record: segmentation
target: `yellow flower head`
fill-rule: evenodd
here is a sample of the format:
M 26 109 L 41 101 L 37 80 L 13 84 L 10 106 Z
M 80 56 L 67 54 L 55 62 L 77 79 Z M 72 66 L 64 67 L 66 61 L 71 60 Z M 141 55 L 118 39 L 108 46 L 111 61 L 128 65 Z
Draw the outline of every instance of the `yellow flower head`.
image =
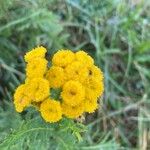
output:
M 79 61 L 81 61 L 83 65 L 88 67 L 93 65 L 94 63 L 94 61 L 91 56 L 89 56 L 86 52 L 82 51 L 78 51 L 75 55 L 76 56 L 76 60 Z
M 46 76 L 46 77 L 49 82 L 51 87 L 54 88 L 60 88 L 64 83 L 64 71 L 61 67 L 53 66 L 47 71 Z
M 14 96 L 14 101 L 15 107 L 17 112 L 22 112 L 24 109 L 25 108 L 30 105 L 31 101 L 31 99 L 27 96 L 26 95 L 25 91 L 26 85 L 23 84 L 19 86 L 16 90 Z
M 88 67 L 88 77 L 91 77 L 96 79 L 100 81 L 103 81 L 104 75 L 103 77 L 103 73 L 97 66 L 93 65 L 94 66 Z
M 43 101 L 49 96 L 50 96 L 49 87 L 49 83 L 46 79 L 40 78 L 35 78 L 31 80 L 27 83 L 28 87 L 27 85 L 28 88 L 26 88 L 26 91 L 29 92 L 30 96 L 32 99 L 32 101 L 38 102 Z
M 37 47 L 26 54 L 24 58 L 27 63 L 25 84 L 20 85 L 16 90 L 14 96 L 14 103 L 15 107 L 18 112 L 22 112 L 25 108 L 29 106 L 33 106 L 39 110 L 44 120 L 51 123 L 59 121 L 63 115 L 69 118 L 77 118 L 85 112 L 92 113 L 97 109 L 98 105 L 97 101 L 98 97 L 102 95 L 104 90 L 103 75 L 102 71 L 98 67 L 94 65 L 94 61 L 91 56 L 89 56 L 86 52 L 82 51 L 78 51 L 77 53 L 74 53 L 70 50 L 60 50 L 53 56 L 52 61 L 52 66 L 47 71 L 47 66 L 48 62 L 45 58 L 46 49 L 43 47 Z
M 59 101 L 56 101 L 52 99 L 48 99 L 44 101 L 41 103 L 40 109 L 41 115 L 46 122 L 51 122 L 51 123 L 59 121 L 62 117 L 62 113 L 61 106 Z
M 46 73 L 47 67 L 47 63 L 48 63 L 46 59 L 39 58 L 35 58 L 37 59 L 34 59 L 27 64 L 26 73 L 27 77 L 31 79 L 33 78 L 44 77 L 42 76 Z
M 86 67 L 80 62 L 79 61 L 75 61 L 69 65 L 65 68 L 66 78 L 68 80 L 76 80 L 81 82 L 81 83 L 85 81 L 85 80 L 88 76 L 88 71 Z
M 65 68 L 63 67 L 65 67 L 69 64 L 75 59 L 75 55 L 72 51 L 68 50 L 62 50 L 58 51 L 53 57 L 52 60 L 52 64 L 57 66 Z
M 77 118 L 82 115 L 82 114 L 84 111 L 84 105 L 82 103 L 76 106 L 71 106 L 64 103 L 62 103 L 62 112 L 66 117 L 71 118 Z
M 79 104 L 84 100 L 85 96 L 85 90 L 81 83 L 77 81 L 69 80 L 71 81 L 66 82 L 63 87 L 61 95 L 63 100 L 66 104 L 71 106 L 75 106 Z
M 38 47 L 26 53 L 26 55 L 24 57 L 26 62 L 32 61 L 33 59 L 38 58 L 44 58 L 45 57 L 45 53 L 48 51 L 43 47 L 42 46 Z
M 84 111 L 89 113 L 93 113 L 97 108 L 98 107 L 97 100 L 91 99 L 92 100 L 89 99 L 85 99 L 84 102 Z
M 96 99 L 97 98 L 103 94 L 104 88 L 103 82 L 98 80 L 94 78 L 89 78 L 89 80 L 87 80 L 87 82 L 83 85 L 85 85 L 85 89 L 86 95 L 84 96 L 88 99 L 93 100 L 91 99 Z

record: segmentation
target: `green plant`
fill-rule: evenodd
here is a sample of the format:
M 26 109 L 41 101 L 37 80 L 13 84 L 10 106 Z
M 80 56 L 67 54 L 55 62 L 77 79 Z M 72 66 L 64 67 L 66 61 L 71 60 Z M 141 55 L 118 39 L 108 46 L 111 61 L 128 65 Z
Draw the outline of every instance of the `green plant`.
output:
M 0 5 L 1 9 L 0 14 L 0 109 L 0 138 L 2 143 L 4 139 L 10 133 L 12 128 L 13 132 L 17 132 L 17 128 L 20 126 L 22 121 L 26 121 L 25 117 L 28 113 L 19 115 L 13 110 L 12 101 L 12 95 L 16 86 L 20 84 L 24 79 L 24 63 L 22 59 L 25 51 L 37 45 L 44 44 L 49 50 L 50 56 L 57 49 L 67 47 L 75 51 L 79 49 L 84 49 L 94 57 L 97 63 L 105 73 L 105 92 L 103 100 L 99 110 L 91 116 L 87 115 L 85 118 L 85 123 L 87 127 L 86 131 L 82 135 L 83 141 L 78 143 L 80 148 L 87 149 L 115 149 L 149 149 L 149 114 L 149 103 L 150 91 L 149 84 L 150 80 L 149 59 L 150 39 L 149 28 L 149 13 L 148 9 L 150 6 L 149 1 L 144 0 L 142 1 L 123 1 L 119 0 L 91 1 L 92 0 L 79 1 L 67 0 L 63 1 L 59 0 L 53 1 L 49 0 L 41 1 L 42 0 L 34 1 L 28 0 L 26 1 L 9 0 L 0 2 L 4 5 Z M 49 21 L 49 16 L 58 21 L 56 29 L 54 29 L 56 24 L 53 22 L 54 28 L 49 28 L 51 21 Z M 55 30 L 60 31 L 52 35 L 50 33 Z M 37 148 L 34 144 L 33 149 Z

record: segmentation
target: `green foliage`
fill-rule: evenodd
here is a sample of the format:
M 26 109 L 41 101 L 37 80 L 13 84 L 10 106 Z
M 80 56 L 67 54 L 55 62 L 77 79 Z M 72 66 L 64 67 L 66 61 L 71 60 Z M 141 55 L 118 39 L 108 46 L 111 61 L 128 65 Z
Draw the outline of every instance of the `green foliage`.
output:
M 92 149 L 96 150 L 123 149 L 149 149 L 149 118 L 150 114 L 149 109 L 150 90 L 149 86 L 150 80 L 150 72 L 149 68 L 150 64 L 150 51 L 149 9 L 150 5 L 149 1 L 144 0 L 138 1 L 107 0 L 103 1 L 95 0 L 86 0 L 82 1 L 78 0 L 28 0 L 24 1 L 18 0 L 0 0 L 0 144 L 0 149 L 30 149 L 60 149 Z M 77 124 L 70 120 L 64 120 L 56 125 L 44 123 L 37 113 L 31 109 L 21 114 L 16 113 L 13 106 L 13 94 L 16 87 L 24 78 L 24 65 L 23 56 L 26 51 L 38 45 L 44 45 L 48 50 L 47 59 L 59 48 L 66 48 L 74 50 L 83 49 L 93 56 L 97 65 L 101 67 L 105 75 L 105 92 L 104 96 L 100 102 L 100 107 L 96 113 L 90 115 L 86 114 L 84 123 L 87 127 L 85 132 L 85 128 Z M 66 128 L 68 132 L 65 132 Z
M 48 149 L 51 147 L 51 149 L 59 149 L 64 150 L 69 149 L 78 149 L 78 145 L 77 143 L 83 138 L 79 135 L 86 130 L 85 126 L 79 123 L 74 123 L 74 120 L 64 119 L 60 122 L 51 124 L 46 122 L 40 117 L 39 113 L 32 108 L 27 109 L 22 115 L 19 115 L 14 109 L 14 107 L 11 102 L 8 102 L 4 101 L 5 103 L 3 106 L 4 109 L 1 108 L 0 113 L 0 134 L 1 132 L 0 139 L 0 149 L 20 150 L 21 149 L 30 149 L 34 150 L 39 149 L 43 150 Z M 6 111 L 5 108 L 9 109 L 9 111 Z
M 78 145 L 76 144 L 78 140 L 76 136 L 73 135 L 73 133 L 79 134 L 79 133 L 84 131 L 85 130 L 83 125 L 81 126 L 80 124 L 76 124 L 71 120 L 64 119 L 63 121 L 54 124 L 46 123 L 39 117 L 35 117 L 39 115 L 32 111 L 32 114 L 30 113 L 31 111 L 26 115 L 26 119 L 20 123 L 20 124 L 19 128 L 11 132 L 3 141 L 0 145 L 1 150 L 2 149 L 17 149 L 19 150 L 20 148 L 27 149 L 44 149 L 42 150 L 49 149 L 50 146 L 52 150 L 53 149 L 77 149 Z

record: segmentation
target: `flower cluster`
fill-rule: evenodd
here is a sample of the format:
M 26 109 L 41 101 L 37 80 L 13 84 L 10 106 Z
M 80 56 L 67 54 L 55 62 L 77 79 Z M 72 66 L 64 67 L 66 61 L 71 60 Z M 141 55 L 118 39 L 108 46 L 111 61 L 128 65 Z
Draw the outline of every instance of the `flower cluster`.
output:
M 69 50 L 60 50 L 53 56 L 52 61 L 52 65 L 49 67 L 47 67 L 48 62 L 45 58 L 46 49 L 43 47 L 38 47 L 28 52 L 25 56 L 25 60 L 27 64 L 26 71 L 26 76 L 25 83 L 19 86 L 16 90 L 14 97 L 14 101 L 15 107 L 18 112 L 22 112 L 23 110 L 29 106 L 36 106 L 40 112 L 45 121 L 50 122 L 56 122 L 60 120 L 64 116 L 70 118 L 76 118 L 80 116 L 85 112 L 91 113 L 95 111 L 98 105 L 98 98 L 102 95 L 104 90 L 103 79 L 103 74 L 99 68 L 95 66 L 92 58 L 88 54 L 83 51 L 79 51 L 75 53 Z M 54 92 L 59 89 L 60 93 L 57 93 L 57 98 L 52 97 L 52 91 Z

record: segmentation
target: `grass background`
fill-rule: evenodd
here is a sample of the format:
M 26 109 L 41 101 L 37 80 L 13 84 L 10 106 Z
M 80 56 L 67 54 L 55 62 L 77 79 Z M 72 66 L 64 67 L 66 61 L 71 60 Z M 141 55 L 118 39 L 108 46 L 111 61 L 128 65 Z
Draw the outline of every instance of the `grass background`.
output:
M 94 58 L 96 63 L 103 71 L 105 75 L 105 93 L 102 99 L 99 109 L 93 114 L 87 115 L 84 122 L 88 129 L 83 136 L 82 149 L 106 150 L 117 149 L 133 149 L 146 150 L 150 149 L 150 26 L 149 22 L 150 16 L 148 9 L 150 8 L 150 2 L 146 0 L 86 0 L 82 1 L 78 0 L 28 0 L 24 1 L 18 0 L 0 0 L 0 142 L 11 132 L 15 129 L 19 128 L 20 122 L 24 118 L 25 114 L 20 115 L 16 113 L 13 107 L 13 97 L 14 89 L 24 80 L 25 64 L 23 58 L 25 52 L 38 45 L 44 45 L 48 50 L 47 58 L 52 57 L 53 53 L 62 48 L 67 48 L 75 51 L 82 49 L 86 51 Z

